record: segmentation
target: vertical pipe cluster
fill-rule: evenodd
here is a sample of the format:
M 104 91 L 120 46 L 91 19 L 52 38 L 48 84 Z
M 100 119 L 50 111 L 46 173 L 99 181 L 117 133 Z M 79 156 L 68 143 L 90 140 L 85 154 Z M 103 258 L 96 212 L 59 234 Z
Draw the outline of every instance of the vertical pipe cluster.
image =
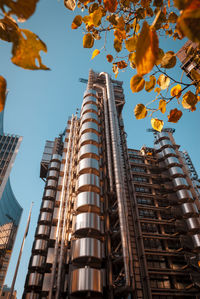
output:
M 182 216 L 186 222 L 188 233 L 191 236 L 193 244 L 193 249 L 196 251 L 200 251 L 200 219 L 197 207 L 195 203 L 191 192 L 190 187 L 186 179 L 187 175 L 183 172 L 181 163 L 179 159 L 179 153 L 175 151 L 175 144 L 172 143 L 170 136 L 168 132 L 163 132 L 161 133 L 157 133 L 156 143 L 158 144 L 158 150 L 168 169 L 171 177 L 173 185 L 176 191 L 176 193 L 179 203 L 180 208 L 182 212 Z
M 72 228 L 73 236 L 71 251 L 71 258 L 73 266 L 70 279 L 70 293 L 74 295 L 83 293 L 88 291 L 99 294 L 103 291 L 101 270 L 100 269 L 100 265 L 102 257 L 102 245 L 100 239 L 102 232 L 101 228 L 100 209 L 100 178 L 99 155 L 99 130 L 98 109 L 96 95 L 96 91 L 89 89 L 85 92 L 81 112 L 81 116 L 78 151 L 79 150 L 77 170 L 77 194 L 74 205 L 76 215 L 74 216 Z M 88 88 L 91 88 L 92 75 L 90 71 Z

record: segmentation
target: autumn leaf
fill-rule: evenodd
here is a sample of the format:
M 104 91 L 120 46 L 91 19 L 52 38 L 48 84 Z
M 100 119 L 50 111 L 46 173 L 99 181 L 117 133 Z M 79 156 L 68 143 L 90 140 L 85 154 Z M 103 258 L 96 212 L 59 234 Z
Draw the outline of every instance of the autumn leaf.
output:
M 119 71 L 118 67 L 116 66 L 118 65 L 113 64 L 113 68 L 112 69 L 115 75 L 115 78 L 117 78 Z
M 154 92 L 157 92 L 159 95 L 161 91 L 161 88 L 157 87 L 154 89 Z
M 181 111 L 176 108 L 172 110 L 171 110 L 169 115 L 168 116 L 168 122 L 177 123 L 181 117 L 182 115 L 182 111 Z
M 49 68 L 42 64 L 42 61 L 39 52 L 42 51 L 47 52 L 47 48 L 45 44 L 37 35 L 30 31 L 25 29 L 20 29 L 20 32 L 19 37 L 17 41 L 13 43 L 12 54 L 13 55 L 11 61 L 15 64 L 21 67 L 26 69 L 37 70 L 41 69 L 45 70 L 49 70 Z M 36 59 L 39 65 L 38 67 L 36 64 Z M 23 35 L 25 35 L 25 39 Z
M 132 52 L 136 50 L 137 37 L 135 36 L 134 36 L 130 38 L 125 41 L 125 45 L 127 50 L 130 52 Z
M 82 17 L 79 15 L 77 15 L 74 19 L 71 26 L 72 29 L 76 29 L 81 26 L 82 22 Z
M 172 97 L 176 97 L 177 99 L 180 98 L 181 94 L 181 91 L 182 89 L 180 84 L 178 84 L 172 88 L 170 92 L 170 93 Z
M 162 59 L 164 56 L 164 52 L 160 47 L 158 50 L 158 56 L 156 61 L 156 65 L 159 65 L 161 63 Z
M 135 33 L 137 33 L 139 31 L 140 27 L 139 22 L 138 24 L 137 18 L 135 18 L 132 25 L 134 32 Z
M 109 54 L 106 56 L 108 62 L 111 63 L 113 60 L 113 56 Z
M 114 47 L 117 52 L 120 52 L 122 49 L 122 44 L 119 40 L 115 38 L 114 41 Z
M 152 69 L 156 62 L 158 55 L 158 38 L 155 29 L 150 27 L 148 23 L 144 20 L 143 26 L 141 32 L 137 41 L 136 50 L 136 57 L 135 62 L 138 74 L 143 75 L 149 73 Z
M 17 41 L 19 37 L 18 38 L 19 32 L 19 28 L 16 22 L 10 17 L 5 16 L 3 20 L 2 18 L 0 21 L 0 38 L 5 41 L 10 42 L 15 42 Z
M 190 75 L 193 80 L 197 81 L 198 85 L 200 84 L 200 74 L 197 70 L 193 69 L 192 69 L 190 73 Z
M 168 22 L 171 23 L 176 23 L 176 22 L 178 18 L 178 17 L 174 12 L 170 12 L 169 16 L 168 17 Z
M 105 9 L 112 13 L 114 13 L 116 10 L 118 5 L 118 1 L 116 0 L 104 0 L 103 3 L 104 1 L 104 5 Z
M 127 67 L 127 63 L 123 60 L 118 62 L 117 61 L 117 65 L 119 69 L 123 69 Z
M 83 22 L 87 24 L 88 26 L 92 26 L 97 27 L 101 24 L 101 19 L 103 15 L 102 8 L 100 7 L 96 10 L 93 11 L 95 12 L 88 14 L 90 15 L 87 15 L 82 18 Z
M 6 99 L 6 81 L 4 77 L 0 76 L 0 111 L 1 113 L 4 108 Z
M 157 82 L 160 87 L 162 90 L 167 89 L 170 83 L 170 78 L 166 76 L 163 74 L 161 74 L 158 79 Z
M 93 52 L 91 59 L 94 59 L 98 54 L 99 56 L 100 51 L 97 49 L 96 48 Z
M 88 33 L 84 35 L 83 38 L 83 47 L 86 48 L 92 48 L 94 44 L 94 40 L 93 36 L 89 33 Z
M 164 114 L 166 111 L 166 101 L 162 99 L 161 99 L 159 103 L 159 110 Z
M 145 84 L 145 90 L 148 92 L 152 91 L 155 86 L 156 82 L 156 78 L 152 75 L 149 77 L 150 81 L 146 81 Z
M 116 29 L 114 32 L 114 34 L 115 38 L 119 40 L 121 43 L 123 40 L 124 38 L 125 40 L 126 36 L 126 32 L 127 31 L 123 30 Z
M 146 107 L 142 104 L 137 104 L 134 110 L 134 114 L 137 120 L 138 119 L 142 119 L 146 117 L 147 116 L 147 112 Z
M 70 10 L 74 11 L 76 7 L 76 1 L 74 0 L 64 0 L 64 3 L 65 7 L 69 9 Z
M 166 52 L 161 61 L 161 67 L 166 68 L 173 68 L 176 64 L 176 57 L 173 51 L 169 51 L 167 52 Z
M 13 15 L 13 14 L 17 16 L 19 21 L 24 21 L 28 19 L 35 11 L 37 3 L 40 0 L 15 0 L 17 1 L 9 0 L 1 0 L 0 3 L 0 7 L 4 12 L 4 6 L 6 6 L 9 8 L 7 12 L 7 15 Z
M 118 18 L 117 21 L 117 25 L 115 27 L 120 30 L 124 30 L 125 26 L 125 22 L 123 16 L 122 16 Z
M 157 131 L 161 132 L 164 124 L 165 123 L 161 120 L 156 118 L 152 118 L 151 121 L 152 128 Z
M 144 78 L 143 77 L 138 75 L 135 75 L 131 78 L 130 83 L 130 87 L 133 93 L 135 92 L 139 92 L 140 91 L 144 88 L 145 82 Z
M 196 96 L 190 91 L 188 91 L 183 95 L 182 106 L 186 109 L 191 109 L 191 111 L 197 110 L 196 109 L 195 105 L 196 105 L 198 101 L 198 100 Z

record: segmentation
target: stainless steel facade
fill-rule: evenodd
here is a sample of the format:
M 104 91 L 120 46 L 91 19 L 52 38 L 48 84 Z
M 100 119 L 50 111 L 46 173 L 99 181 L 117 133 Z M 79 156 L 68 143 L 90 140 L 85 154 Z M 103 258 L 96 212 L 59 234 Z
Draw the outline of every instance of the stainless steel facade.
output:
M 45 181 L 44 192 L 24 290 L 23 298 L 109 298 L 139 298 L 147 299 L 198 298 L 200 291 L 200 273 L 199 268 L 200 238 L 199 195 L 194 186 L 186 161 L 175 143 L 171 130 L 155 133 L 155 148 L 143 147 L 140 151 L 127 148 L 123 122 L 121 114 L 124 102 L 122 83 L 112 79 L 105 73 L 98 74 L 90 71 L 87 89 L 84 96 L 80 117 L 72 116 L 68 121 L 65 131 L 55 141 L 58 146 L 52 145 L 52 154 L 47 163 L 43 157 L 41 176 Z

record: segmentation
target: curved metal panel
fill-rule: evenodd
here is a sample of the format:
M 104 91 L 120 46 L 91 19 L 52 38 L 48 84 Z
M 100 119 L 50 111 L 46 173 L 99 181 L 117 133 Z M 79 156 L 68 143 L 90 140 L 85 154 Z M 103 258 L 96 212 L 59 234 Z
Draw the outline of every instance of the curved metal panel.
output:
M 70 293 L 85 292 L 89 291 L 92 292 L 102 293 L 103 292 L 103 288 L 101 271 L 102 270 L 90 268 L 80 268 L 72 271 L 71 276 L 71 288 Z
M 31 266 L 34 267 L 42 267 L 45 263 L 45 257 L 41 255 L 33 255 L 32 257 L 32 261 Z
M 43 210 L 52 211 L 54 206 L 54 202 L 50 200 L 43 200 L 41 210 Z
M 93 232 L 97 232 L 100 233 L 101 231 L 101 225 L 100 216 L 99 216 L 95 213 L 81 213 L 77 215 L 76 214 L 73 224 L 73 231 L 76 233 L 83 235 L 89 231 Z
M 168 147 L 166 148 L 163 150 L 162 149 L 161 155 L 162 153 L 163 157 L 167 157 L 173 155 L 171 156 L 176 155 L 176 153 L 174 149 L 170 147 Z
M 82 108 L 85 104 L 89 103 L 98 104 L 96 102 L 96 100 L 97 102 L 96 97 L 89 95 L 87 96 L 83 99 L 82 106 Z
M 34 250 L 41 251 L 45 251 L 47 249 L 48 241 L 46 240 L 40 239 L 36 239 L 38 240 L 35 240 L 34 246 Z
M 188 188 L 189 187 L 187 182 L 185 178 L 179 177 L 175 178 L 172 180 L 172 182 L 173 184 L 176 189 Z
M 56 231 L 57 227 L 55 226 L 51 226 L 51 230 L 49 239 L 52 240 L 56 240 Z
M 93 122 L 85 122 L 85 123 L 81 125 L 80 132 L 80 134 L 82 134 L 86 132 L 93 132 L 97 134 L 99 134 L 99 128 L 97 124 Z
M 93 94 L 95 97 L 97 93 L 96 90 L 92 89 L 87 89 L 84 93 L 84 98 L 92 94 Z
M 177 194 L 178 200 L 179 202 L 183 202 L 192 201 L 193 199 L 193 197 L 191 191 L 183 189 L 181 190 L 176 191 L 176 196 Z
M 89 113 L 84 113 L 86 114 L 82 115 L 81 120 L 81 124 L 85 123 L 86 122 L 91 121 L 96 123 L 99 124 L 98 116 L 97 114 L 92 112 L 87 112 Z
M 98 176 L 94 174 L 83 174 L 78 177 L 77 186 L 77 188 L 79 192 L 84 191 L 89 191 L 100 192 L 100 180 Z
M 156 138 L 159 142 L 159 139 L 164 138 L 169 138 L 169 136 L 168 132 L 158 132 L 156 135 L 157 138 Z
M 81 239 L 74 240 L 72 243 L 72 257 L 71 255 L 72 261 L 80 262 L 78 261 L 83 262 L 85 261 L 87 264 L 87 260 L 90 259 L 91 262 L 95 262 L 96 261 L 101 260 L 102 256 L 101 251 L 102 247 L 101 245 L 101 241 L 97 239 L 93 238 L 79 238 Z
M 48 173 L 47 177 L 50 178 L 52 178 L 57 179 L 59 175 L 59 171 L 57 170 L 50 170 Z
M 78 166 L 78 170 L 79 174 L 88 173 L 93 173 L 97 175 L 99 175 L 99 164 L 97 160 L 92 158 L 85 158 L 81 160 L 80 159 Z
M 40 295 L 36 293 L 27 293 L 23 296 L 26 296 L 23 298 L 28 299 L 40 299 Z
M 200 234 L 194 234 L 196 235 L 192 235 L 192 239 L 195 251 L 198 251 L 199 253 L 200 249 Z
M 63 186 L 64 178 L 63 176 L 60 176 L 58 180 L 58 190 L 61 190 L 62 186 Z
M 82 115 L 87 112 L 92 112 L 96 113 L 94 112 L 98 113 L 98 108 L 96 104 L 95 104 L 89 103 L 91 104 L 85 104 L 83 108 L 81 110 L 81 115 Z
M 178 167 L 179 166 L 175 166 L 170 168 L 169 167 L 169 172 L 171 177 L 183 177 L 184 176 L 184 172 L 183 172 L 182 168 Z
M 52 214 L 48 212 L 41 212 L 39 222 L 42 223 L 40 222 L 46 223 L 50 223 L 51 222 Z
M 51 160 L 52 161 L 56 161 L 60 162 L 61 160 L 61 155 L 57 154 L 53 154 Z
M 98 194 L 94 192 L 82 192 L 80 193 L 79 193 L 75 202 L 75 209 L 80 212 L 99 212 L 100 210 L 100 198 L 99 194 Z
M 98 147 L 95 145 L 91 144 L 87 144 L 82 146 L 81 145 L 79 152 L 79 159 L 82 159 L 87 157 L 91 157 L 96 159 L 99 160 L 99 154 Z
M 98 146 L 99 145 L 99 141 L 98 136 L 96 133 L 92 132 L 87 132 L 83 134 L 82 134 L 80 138 L 79 145 L 81 146 L 87 144 L 93 144 Z
M 56 194 L 56 191 L 51 189 L 46 189 L 44 193 L 44 194 L 43 198 L 47 198 L 54 199 Z
M 50 227 L 46 225 L 39 225 L 37 229 L 36 236 L 48 236 L 50 231 Z
M 184 217 L 188 217 L 197 216 L 198 214 L 198 210 L 195 204 L 193 203 L 185 203 L 181 205 L 181 207 L 182 213 Z
M 186 219 L 186 221 L 189 232 L 194 233 L 196 233 L 200 232 L 200 218 L 192 217 L 194 218 L 190 218 Z
M 54 169 L 59 170 L 60 168 L 60 162 L 54 161 L 50 163 L 49 169 Z
M 179 160 L 177 159 L 179 158 L 173 157 L 169 157 L 164 160 L 167 166 L 171 167 L 172 166 L 180 166 L 181 164 Z
M 54 208 L 53 217 L 54 220 L 58 220 L 59 212 L 59 208 Z
M 30 273 L 28 283 L 29 286 L 41 286 L 42 282 L 42 279 L 43 275 L 39 273 Z
M 163 139 L 162 141 L 161 139 L 159 143 L 160 147 L 160 148 L 170 146 L 172 146 L 172 144 L 170 140 L 168 139 Z
M 57 185 L 57 181 L 52 179 L 49 180 L 48 179 L 45 187 L 48 188 L 56 189 Z

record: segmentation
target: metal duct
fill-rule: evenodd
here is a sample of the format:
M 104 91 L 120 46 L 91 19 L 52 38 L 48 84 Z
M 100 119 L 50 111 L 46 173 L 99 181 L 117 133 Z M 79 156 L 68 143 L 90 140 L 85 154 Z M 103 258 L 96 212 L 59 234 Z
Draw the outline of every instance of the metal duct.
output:
M 32 258 L 31 266 L 33 269 L 33 267 L 35 268 L 44 266 L 45 262 L 45 257 L 41 255 L 33 255 Z
M 99 194 L 98 194 L 94 192 L 83 192 L 79 193 L 76 199 L 75 204 L 75 210 L 77 210 L 79 212 L 94 212 L 99 213 L 100 209 L 100 198 Z
M 48 241 L 46 240 L 41 239 L 37 239 L 34 244 L 34 250 L 37 251 L 35 250 L 40 251 L 46 251 L 48 243 Z
M 49 169 L 53 169 L 58 170 L 60 169 L 60 162 L 54 161 L 50 163 Z
M 54 207 L 54 202 L 50 200 L 43 200 L 42 204 L 41 211 L 52 211 Z
M 80 159 L 78 166 L 78 173 L 80 174 L 89 173 L 93 173 L 97 175 L 99 175 L 99 164 L 97 160 L 92 158 L 85 158 L 81 160 Z
M 165 161 L 166 165 L 170 167 L 175 166 L 181 166 L 181 164 L 178 158 L 174 157 L 169 157 L 165 159 Z
M 91 89 L 87 89 L 84 93 L 83 97 L 84 99 L 89 96 L 94 96 L 95 98 L 96 94 L 96 91 L 94 91 L 93 86 L 92 84 Z
M 59 171 L 55 170 L 50 170 L 48 173 L 47 178 L 50 179 L 50 178 L 57 179 L 59 175 Z
M 176 191 L 176 194 L 178 198 L 178 201 L 181 202 L 193 201 L 193 197 L 191 191 L 184 189 Z
M 87 112 L 89 113 L 84 113 L 86 114 L 82 115 L 81 120 L 81 124 L 82 124 L 89 121 L 93 122 L 97 124 L 99 124 L 98 114 L 97 116 L 97 114 L 92 112 Z
M 82 146 L 86 144 L 93 144 L 99 146 L 99 143 L 98 134 L 97 134 L 93 132 L 87 132 L 83 134 L 82 134 L 80 138 L 79 145 L 80 146 Z
M 175 156 L 176 154 L 175 150 L 173 148 L 169 147 L 165 148 L 163 151 L 162 149 L 161 155 L 162 153 L 163 157 Z
M 48 212 L 41 212 L 39 220 L 39 223 L 50 223 L 51 222 L 52 214 Z
M 182 189 L 187 188 L 185 189 L 189 188 L 188 184 L 185 178 L 179 177 L 175 178 L 172 180 L 172 182 L 173 184 L 176 189 Z
M 51 160 L 52 161 L 62 162 L 61 161 L 61 156 L 58 154 L 53 154 Z
M 73 222 L 73 232 L 77 235 L 82 236 L 86 236 L 90 232 L 94 233 L 99 235 L 101 232 L 101 223 L 100 216 L 95 213 L 91 213 L 85 212 L 87 213 L 81 213 L 75 216 Z
M 55 248 L 48 248 L 48 250 L 46 262 L 48 264 L 53 264 L 55 252 Z
M 78 192 L 87 191 L 93 191 L 99 193 L 100 191 L 100 180 L 98 176 L 94 174 L 82 174 L 78 177 L 77 184 L 77 188 Z
M 48 237 L 49 236 L 50 228 L 49 226 L 45 225 L 39 225 L 37 229 L 36 236 L 41 236 Z
M 83 100 L 82 107 L 86 104 L 89 103 L 93 103 L 91 104 L 96 103 L 96 98 L 94 93 L 94 96 L 88 95 L 87 94 Z
M 57 185 L 57 181 L 52 179 L 49 180 L 48 179 L 45 187 L 46 188 L 56 189 Z
M 72 243 L 72 248 L 71 257 L 72 261 L 77 262 L 83 262 L 84 264 L 91 263 L 99 263 L 102 257 L 101 250 L 102 252 L 102 245 L 100 240 L 92 238 L 79 238 L 81 239 L 74 240 Z
M 56 191 L 55 190 L 47 189 L 46 189 L 44 193 L 44 194 L 43 198 L 47 198 L 54 199 L 56 194 Z
M 97 134 L 99 134 L 99 129 L 97 124 L 93 122 L 85 122 L 85 123 L 81 125 L 80 131 L 80 135 L 81 134 L 88 132 L 93 132 Z
M 85 158 L 94 158 L 98 160 L 99 160 L 99 154 L 98 147 L 95 145 L 91 144 L 87 144 L 82 146 L 81 147 L 79 151 L 78 158 L 78 160 Z
M 28 283 L 29 286 L 39 286 L 37 287 L 41 286 L 42 282 L 42 279 L 43 275 L 39 273 L 30 273 Z
M 160 139 L 163 138 L 169 138 L 169 136 L 168 132 L 158 132 L 156 135 L 156 140 L 158 143 Z
M 185 218 L 196 216 L 198 215 L 198 210 L 195 204 L 193 203 L 185 203 L 181 205 L 181 207 L 182 213 Z
M 170 168 L 169 167 L 169 172 L 171 177 L 181 177 L 185 176 L 183 171 L 182 168 L 175 166 Z
M 193 234 L 199 233 L 200 231 L 200 220 L 199 216 L 197 219 L 196 217 L 194 218 L 195 217 L 186 219 L 186 223 L 188 228 L 188 231 Z
M 194 234 L 196 235 L 192 235 L 192 239 L 195 251 L 200 252 L 200 234 Z
M 159 142 L 160 148 L 160 149 L 164 149 L 166 147 L 167 148 L 168 147 L 172 147 L 173 146 L 171 141 L 168 139 L 164 139 Z
M 49 239 L 52 240 L 56 240 L 56 226 L 51 226 L 51 230 Z
M 80 268 L 72 271 L 71 276 L 71 286 L 70 293 L 73 294 L 83 292 L 88 292 L 88 291 L 97 293 L 101 293 L 103 292 L 103 288 L 101 271 L 102 270 L 90 268 Z
M 85 104 L 81 110 L 81 116 L 86 113 L 89 112 L 98 113 L 98 109 L 97 104 L 93 104 L 92 103 L 88 104 Z
M 29 292 L 31 293 L 26 293 L 25 295 L 25 299 L 40 299 L 40 295 L 34 292 Z

